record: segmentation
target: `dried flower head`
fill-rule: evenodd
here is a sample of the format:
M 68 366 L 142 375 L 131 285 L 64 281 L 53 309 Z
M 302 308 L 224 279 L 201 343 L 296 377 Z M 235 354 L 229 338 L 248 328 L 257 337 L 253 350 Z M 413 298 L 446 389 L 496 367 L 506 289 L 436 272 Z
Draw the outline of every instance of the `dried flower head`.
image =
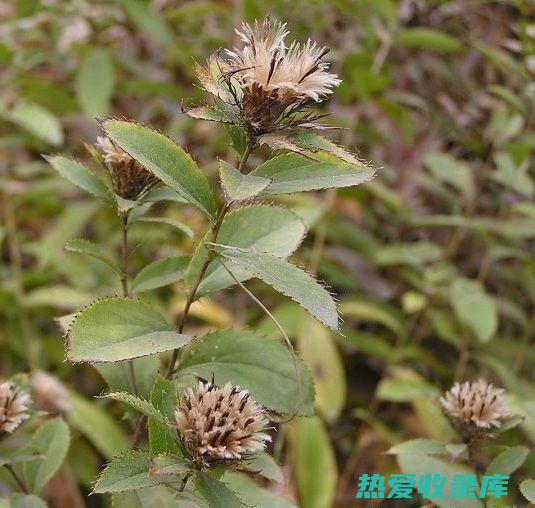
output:
M 16 386 L 11 382 L 8 381 L 0 383 L 0 432 L 4 432 L 11 433 L 17 429 L 23 421 L 29 417 L 28 410 L 31 401 L 30 397 L 26 392 L 18 390 Z
M 503 396 L 504 390 L 495 388 L 492 384 L 482 379 L 474 382 L 456 383 L 445 395 L 440 401 L 444 409 L 449 416 L 462 427 L 472 427 L 473 430 L 482 430 L 489 429 L 493 426 L 497 428 L 501 426 L 503 420 L 510 415 L 509 411 L 505 403 Z
M 35 407 L 53 414 L 67 414 L 72 410 L 72 406 L 68 392 L 64 385 L 55 377 L 43 371 L 39 370 L 32 374 L 30 381 L 32 394 L 35 405 Z
M 253 27 L 246 23 L 236 32 L 243 43 L 243 47 L 226 51 L 224 56 L 217 54 L 210 57 L 206 68 L 198 67 L 197 73 L 203 87 L 226 104 L 252 136 L 283 129 L 297 127 L 311 127 L 320 116 L 302 111 L 313 103 L 321 101 L 324 97 L 332 92 L 332 88 L 341 82 L 335 74 L 328 71 L 329 64 L 323 60 L 329 50 L 309 40 L 303 44 L 293 42 L 287 47 L 284 40 L 288 34 L 285 23 L 273 23 L 267 17 L 263 23 L 255 22 Z
M 114 190 L 117 194 L 123 198 L 133 200 L 137 199 L 157 184 L 159 180 L 138 162 L 107 137 L 99 137 L 97 139 L 96 145 L 99 149 L 109 172 Z
M 271 439 L 265 432 L 269 423 L 263 407 L 251 399 L 249 393 L 229 383 L 220 388 L 211 381 L 199 381 L 197 387 L 188 389 L 176 411 L 176 426 L 183 442 L 191 457 L 201 465 L 206 466 L 222 462 L 242 459 L 262 451 Z

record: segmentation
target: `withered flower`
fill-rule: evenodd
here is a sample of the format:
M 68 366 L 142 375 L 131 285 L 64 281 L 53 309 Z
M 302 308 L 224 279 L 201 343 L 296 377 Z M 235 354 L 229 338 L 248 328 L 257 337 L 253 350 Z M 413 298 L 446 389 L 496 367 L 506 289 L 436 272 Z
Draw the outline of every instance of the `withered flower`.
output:
M 228 383 L 222 387 L 216 386 L 213 381 L 199 381 L 197 388 L 188 388 L 176 410 L 176 425 L 184 445 L 193 460 L 205 467 L 223 462 L 240 460 L 262 451 L 271 437 L 265 432 L 269 423 L 264 408 L 253 400 L 248 392 Z
M 40 370 L 33 373 L 30 380 L 32 396 L 35 403 L 35 407 L 53 414 L 68 414 L 72 409 L 72 404 L 67 390 L 63 384 L 55 377 L 43 371 Z
M 107 137 L 99 137 L 97 139 L 96 145 L 103 157 L 104 162 L 109 172 L 114 190 L 120 197 L 131 200 L 136 200 L 157 184 L 160 181 L 144 167 Z
M 12 433 L 19 427 L 21 423 L 29 417 L 28 410 L 31 401 L 30 397 L 26 392 L 18 390 L 12 382 L 6 381 L 0 384 L 0 432 Z
M 468 434 L 488 431 L 493 427 L 498 428 L 502 425 L 502 421 L 510 415 L 503 397 L 504 390 L 496 388 L 490 383 L 481 379 L 473 382 L 456 383 L 445 395 L 440 401 L 447 415 Z
M 267 17 L 263 23 L 255 22 L 253 27 L 246 23 L 236 32 L 243 43 L 243 47 L 225 51 L 224 55 L 218 54 L 210 56 L 207 67 L 197 67 L 197 73 L 203 87 L 220 100 L 228 113 L 234 116 L 253 137 L 270 132 L 297 127 L 315 127 L 314 121 L 322 117 L 305 111 L 313 102 L 319 102 L 341 82 L 336 75 L 328 71 L 330 65 L 323 60 L 329 50 L 309 40 L 303 44 L 293 42 L 287 47 L 284 40 L 288 34 L 285 23 L 273 23 Z M 189 113 L 193 116 L 198 116 L 195 109 Z

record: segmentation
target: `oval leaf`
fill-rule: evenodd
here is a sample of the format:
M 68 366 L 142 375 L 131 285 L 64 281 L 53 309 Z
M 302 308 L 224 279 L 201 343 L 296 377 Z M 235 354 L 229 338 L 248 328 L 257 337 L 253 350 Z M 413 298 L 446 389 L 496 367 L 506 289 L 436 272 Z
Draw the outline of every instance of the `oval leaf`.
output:
M 219 171 L 221 183 L 226 194 L 231 201 L 237 201 L 251 198 L 257 195 L 265 189 L 271 182 L 270 178 L 265 178 L 258 176 L 254 176 L 251 174 L 243 174 L 225 161 L 219 161 Z
M 174 283 L 182 280 L 190 260 L 189 256 L 177 256 L 158 260 L 144 267 L 137 275 L 132 282 L 131 291 L 137 293 L 154 289 Z

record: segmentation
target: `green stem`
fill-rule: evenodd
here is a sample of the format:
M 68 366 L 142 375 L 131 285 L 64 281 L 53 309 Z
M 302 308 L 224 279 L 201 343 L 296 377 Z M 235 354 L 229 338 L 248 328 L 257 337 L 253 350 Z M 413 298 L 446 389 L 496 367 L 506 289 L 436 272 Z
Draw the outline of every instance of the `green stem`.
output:
M 14 479 L 17 484 L 19 487 L 25 494 L 29 494 L 29 490 L 21 479 L 12 467 L 11 465 L 7 464 L 3 465 L 6 469 Z
M 184 329 L 190 308 L 195 299 L 198 288 L 212 259 L 207 253 L 200 270 L 197 278 L 187 298 L 180 320 L 178 327 L 178 333 L 182 333 Z M 211 229 L 211 242 L 216 243 L 221 226 L 226 215 L 232 204 L 228 203 L 222 207 L 216 220 Z M 237 170 L 242 171 L 248 159 L 254 148 L 254 143 L 249 142 L 241 158 Z M 179 353 L 178 348 L 173 351 L 172 357 L 166 375 L 166 379 L 171 379 L 174 373 Z
M 128 285 L 128 219 L 129 211 L 120 214 L 121 220 L 121 283 L 123 291 L 123 296 L 127 299 L 130 295 Z M 133 390 L 135 395 L 138 396 L 138 388 L 133 360 L 128 360 L 128 364 Z

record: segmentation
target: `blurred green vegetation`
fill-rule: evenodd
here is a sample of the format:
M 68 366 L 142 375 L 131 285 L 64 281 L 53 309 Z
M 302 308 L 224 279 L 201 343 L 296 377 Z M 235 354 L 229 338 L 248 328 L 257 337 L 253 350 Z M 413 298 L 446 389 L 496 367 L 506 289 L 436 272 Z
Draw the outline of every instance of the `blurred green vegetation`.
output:
M 312 232 L 297 260 L 327 282 L 336 292 L 344 319 L 344 336 L 336 336 L 255 281 L 251 285 L 282 323 L 312 371 L 316 382 L 318 417 L 294 422 L 277 436 L 274 452 L 288 476 L 283 493 L 304 508 L 360 506 L 353 498 L 358 474 L 399 472 L 395 457 L 383 453 L 394 444 L 416 436 L 453 442 L 456 436 L 440 412 L 436 397 L 456 380 L 485 377 L 506 388 L 510 407 L 525 418 L 520 426 L 502 434 L 500 445 L 531 445 L 535 440 L 535 316 L 535 220 L 533 155 L 535 146 L 535 7 L 531 1 L 436 0 L 230 1 L 119 0 L 106 2 L 46 0 L 0 1 L 0 167 L 3 221 L 0 226 L 0 320 L 1 374 L 5 377 L 37 367 L 54 373 L 72 389 L 75 409 L 68 419 L 74 438 L 63 474 L 71 480 L 47 491 L 50 506 L 80 506 L 79 491 L 87 494 L 101 463 L 126 445 L 117 422 L 129 418 L 117 404 L 91 398 L 103 391 L 104 383 L 94 368 L 65 363 L 63 342 L 55 318 L 72 313 L 96 298 L 119 293 L 120 287 L 110 285 L 110 267 L 63 249 L 66 242 L 83 236 L 118 251 L 121 235 L 114 213 L 82 195 L 53 172 L 39 154 L 60 152 L 88 161 L 84 143 L 93 143 L 100 130 L 94 119 L 109 115 L 141 121 L 164 131 L 190 151 L 210 178 L 216 178 L 217 157 L 233 162 L 237 160 L 222 126 L 187 118 L 180 110 L 204 100 L 192 67 L 218 48 L 237 42 L 233 30 L 240 22 L 270 15 L 286 22 L 297 39 L 315 38 L 330 47 L 333 66 L 344 82 L 321 108 L 330 114 L 327 123 L 344 128 L 332 132 L 332 138 L 354 148 L 382 168 L 375 181 L 354 189 L 288 198 L 284 202 L 305 218 Z M 131 268 L 136 270 L 161 256 L 190 253 L 206 220 L 191 208 L 171 203 L 158 209 L 161 215 L 184 222 L 196 233 L 195 239 L 164 224 L 137 223 L 131 227 Z M 194 330 L 228 327 L 233 320 L 272 333 L 273 327 L 240 291 L 233 290 L 193 306 Z M 184 301 L 179 284 L 143 295 L 174 319 Z M 523 503 L 517 482 L 535 474 L 535 460 L 531 456 L 514 475 L 510 496 L 495 506 Z M 106 506 L 104 499 L 84 498 L 88 506 Z M 365 506 L 381 506 L 378 499 Z

